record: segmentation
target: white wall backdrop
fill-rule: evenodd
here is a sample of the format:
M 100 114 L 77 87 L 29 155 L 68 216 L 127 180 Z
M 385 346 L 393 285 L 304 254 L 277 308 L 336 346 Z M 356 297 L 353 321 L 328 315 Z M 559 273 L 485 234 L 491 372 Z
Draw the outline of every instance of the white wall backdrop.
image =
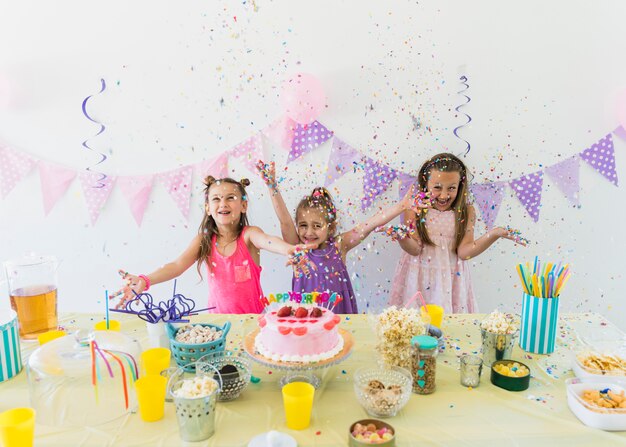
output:
M 478 180 L 509 180 L 553 164 L 587 148 L 619 125 L 616 110 L 618 93 L 626 87 L 626 33 L 623 26 L 626 3 L 617 1 L 438 2 L 434 1 L 255 1 L 169 2 L 165 1 L 111 2 L 69 1 L 47 2 L 1 0 L 0 5 L 0 142 L 32 156 L 81 171 L 88 167 L 112 176 L 158 173 L 212 158 L 259 131 L 282 114 L 279 98 L 282 81 L 295 72 L 308 72 L 321 79 L 329 104 L 318 119 L 357 150 L 412 175 L 426 157 L 444 150 L 462 154 L 465 145 L 451 131 L 465 122 L 453 109 L 464 102 L 459 76 L 468 76 L 470 103 L 463 109 L 473 120 L 459 132 L 472 146 L 465 160 Z M 145 274 L 181 253 L 195 233 L 202 217 L 201 179 L 195 176 L 190 217 L 185 220 L 161 184 L 155 183 L 142 225 L 138 228 L 119 189 L 114 189 L 95 226 L 90 223 L 80 185 L 76 180 L 48 216 L 44 216 L 40 179 L 35 170 L 0 201 L 0 260 L 8 260 L 29 251 L 56 255 L 63 260 L 59 272 L 59 306 L 62 311 L 95 311 L 103 309 L 104 290 L 120 286 L 117 268 Z M 581 206 L 574 209 L 552 181 L 545 177 L 540 220 L 535 224 L 508 188 L 496 224 L 519 227 L 533 243 L 525 249 L 503 240 L 471 262 L 474 288 L 482 311 L 521 309 L 521 294 L 514 264 L 535 258 L 569 262 L 574 272 L 562 298 L 562 311 L 599 311 L 626 330 L 624 238 L 626 165 L 626 141 L 614 137 L 619 186 L 614 186 L 584 163 L 580 164 Z M 380 235 L 373 235 L 347 258 L 362 310 L 385 303 L 400 249 Z M 324 180 L 330 144 L 326 144 L 288 166 L 283 189 L 289 206 Z M 358 209 L 362 172 L 349 173 L 333 186 L 343 229 L 397 199 L 397 182 L 365 214 Z M 232 177 L 252 177 L 250 221 L 270 233 L 280 234 L 265 188 L 237 159 L 230 159 Z M 264 252 L 262 280 L 265 292 L 288 290 L 291 278 L 282 258 Z M 179 279 L 178 290 L 204 304 L 207 288 L 192 269 Z M 285 167 L 287 151 L 265 139 L 264 156 Z M 83 116 L 80 103 L 90 94 L 89 113 L 107 129 L 95 138 L 98 127 Z M 155 296 L 168 296 L 172 283 L 155 287 Z M 7 306 L 9 296 L 3 286 L 0 302 Z M 106 154 L 108 160 L 98 165 L 98 151 Z M 106 79 L 107 89 L 98 95 L 101 79 Z M 94 153 L 80 146 L 87 139 Z M 413 116 L 423 124 L 414 131 Z

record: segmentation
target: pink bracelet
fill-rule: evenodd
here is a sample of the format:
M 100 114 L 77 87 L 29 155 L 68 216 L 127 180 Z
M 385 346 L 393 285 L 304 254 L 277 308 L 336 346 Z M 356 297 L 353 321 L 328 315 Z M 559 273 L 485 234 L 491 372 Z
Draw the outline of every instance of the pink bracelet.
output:
M 141 274 L 137 276 L 137 277 L 143 280 L 146 286 L 144 290 L 145 291 L 149 290 L 151 283 L 149 279 L 146 275 Z

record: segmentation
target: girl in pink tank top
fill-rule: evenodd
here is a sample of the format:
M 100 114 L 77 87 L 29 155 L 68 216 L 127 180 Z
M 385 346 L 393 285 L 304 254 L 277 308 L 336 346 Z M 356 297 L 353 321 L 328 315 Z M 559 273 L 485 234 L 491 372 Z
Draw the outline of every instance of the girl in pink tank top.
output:
M 230 178 L 216 179 L 209 175 L 205 180 L 205 214 L 197 234 L 184 252 L 175 260 L 161 267 L 148 275 L 132 275 L 124 272 L 125 287 L 122 289 L 123 297 L 117 307 L 121 306 L 134 297 L 134 292 L 139 293 L 148 290 L 151 284 L 156 284 L 176 278 L 196 263 L 198 272 L 202 277 L 201 268 L 204 262 L 207 266 L 209 297 L 208 303 L 215 313 L 260 313 L 263 309 L 260 299 L 264 296 L 260 284 L 260 250 L 264 249 L 275 253 L 289 256 L 289 262 L 297 268 L 307 267 L 301 264 L 307 257 L 295 255 L 316 247 L 316 244 L 302 245 L 292 245 L 277 237 L 265 234 L 260 228 L 248 225 L 247 212 L 248 203 L 245 189 L 250 183 L 248 179 L 243 179 L 239 182 Z

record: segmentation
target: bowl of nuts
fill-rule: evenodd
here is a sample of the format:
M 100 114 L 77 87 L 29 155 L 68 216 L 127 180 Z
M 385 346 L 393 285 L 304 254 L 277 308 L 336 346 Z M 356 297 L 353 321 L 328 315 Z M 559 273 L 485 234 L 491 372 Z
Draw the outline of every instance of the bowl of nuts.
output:
M 190 371 L 193 370 L 193 366 L 186 367 L 188 364 L 196 362 L 203 356 L 215 352 L 223 351 L 226 343 L 226 336 L 230 329 L 231 323 L 227 321 L 223 326 L 219 326 L 211 324 L 196 324 L 192 325 L 188 324 L 180 327 L 176 327 L 169 323 L 166 326 L 172 354 L 180 367 L 184 367 Z
M 349 443 L 350 447 L 359 447 L 365 445 L 371 445 L 373 444 L 385 447 L 392 447 L 396 445 L 395 440 L 395 432 L 392 426 L 382 421 L 371 419 L 366 419 L 355 422 L 350 428 Z
M 359 369 L 354 373 L 354 388 L 357 399 L 369 415 L 377 417 L 392 417 L 396 415 L 398 411 L 404 407 L 410 398 L 412 389 L 412 377 L 410 372 L 404 368 L 395 366 L 389 367 L 366 366 Z

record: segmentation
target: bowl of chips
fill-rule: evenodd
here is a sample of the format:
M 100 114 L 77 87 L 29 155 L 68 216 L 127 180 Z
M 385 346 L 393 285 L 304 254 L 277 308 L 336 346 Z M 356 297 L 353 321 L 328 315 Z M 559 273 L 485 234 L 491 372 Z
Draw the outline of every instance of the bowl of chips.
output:
M 578 378 L 593 377 L 621 377 L 626 381 L 626 354 L 621 350 L 613 352 L 606 352 L 602 353 L 594 350 L 585 350 L 576 354 L 573 360 L 573 364 L 572 368 L 574 373 Z
M 626 431 L 626 380 L 613 377 L 597 377 L 571 378 L 566 380 L 567 395 L 569 408 L 580 421 L 590 427 L 608 431 Z

